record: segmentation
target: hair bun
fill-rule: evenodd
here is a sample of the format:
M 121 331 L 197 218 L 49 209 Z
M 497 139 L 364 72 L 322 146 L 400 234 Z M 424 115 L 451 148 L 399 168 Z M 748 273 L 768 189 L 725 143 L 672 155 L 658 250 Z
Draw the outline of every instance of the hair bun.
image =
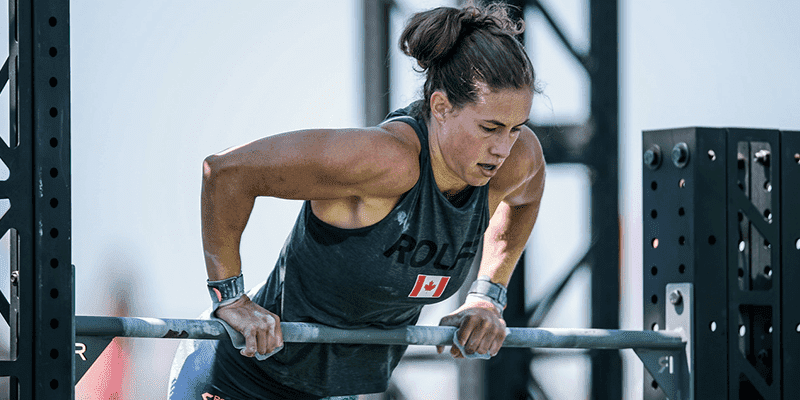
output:
M 415 14 L 410 20 L 400 39 L 401 50 L 407 55 L 416 59 L 419 66 L 425 70 L 436 64 L 449 53 L 456 43 L 461 31 L 460 10 L 453 8 L 442 7 Z
M 516 35 L 524 31 L 524 26 L 521 21 L 515 22 L 509 16 L 507 5 L 499 4 L 493 4 L 483 8 L 472 6 L 467 6 L 461 9 L 446 7 L 441 7 L 415 14 L 409 21 L 400 39 L 400 49 L 407 55 L 416 59 L 419 66 L 425 70 L 446 60 L 462 38 L 477 30 L 486 30 L 493 35 Z

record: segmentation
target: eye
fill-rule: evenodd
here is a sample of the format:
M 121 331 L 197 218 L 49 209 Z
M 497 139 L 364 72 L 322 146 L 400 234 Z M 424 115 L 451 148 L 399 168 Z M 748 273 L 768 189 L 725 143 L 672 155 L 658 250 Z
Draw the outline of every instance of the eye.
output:
M 481 126 L 482 130 L 483 130 L 488 133 L 493 133 L 497 131 L 497 127 L 493 127 Z

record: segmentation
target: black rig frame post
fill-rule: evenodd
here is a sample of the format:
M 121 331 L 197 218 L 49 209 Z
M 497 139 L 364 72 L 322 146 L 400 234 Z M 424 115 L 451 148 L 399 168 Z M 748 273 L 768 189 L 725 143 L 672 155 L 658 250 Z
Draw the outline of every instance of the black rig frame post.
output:
M 70 135 L 70 67 L 69 0 L 9 0 L 9 56 L 0 74 L 3 84 L 8 83 L 10 110 L 9 144 L 0 140 L 0 157 L 9 169 L 8 180 L 0 182 L 0 198 L 9 199 L 10 208 L 0 221 L 0 235 L 10 231 L 10 301 L 3 296 L 0 302 L 4 317 L 11 327 L 10 358 L 0 362 L 0 376 L 10 376 L 9 399 L 73 399 L 74 305 L 74 275 L 71 262 Z
M 677 282 L 692 282 L 696 294 L 694 305 L 694 393 L 694 399 L 788 400 L 790 393 L 798 393 L 797 370 L 800 364 L 800 293 L 795 289 L 800 282 L 800 213 L 795 205 L 800 191 L 800 132 L 758 129 L 710 128 L 685 128 L 644 132 L 643 137 L 644 291 L 644 330 L 664 328 L 664 306 L 668 299 L 661 297 L 667 284 Z M 664 395 L 645 371 L 644 399 L 663 399 Z

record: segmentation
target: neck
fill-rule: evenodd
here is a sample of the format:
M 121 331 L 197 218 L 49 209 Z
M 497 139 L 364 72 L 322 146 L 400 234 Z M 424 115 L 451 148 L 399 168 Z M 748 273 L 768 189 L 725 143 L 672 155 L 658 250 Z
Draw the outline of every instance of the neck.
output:
M 468 187 L 467 183 L 457 177 L 453 171 L 448 167 L 443 157 L 438 140 L 438 125 L 429 121 L 428 126 L 429 135 L 428 140 L 431 165 L 433 171 L 434 179 L 440 191 L 448 198 L 456 195 Z

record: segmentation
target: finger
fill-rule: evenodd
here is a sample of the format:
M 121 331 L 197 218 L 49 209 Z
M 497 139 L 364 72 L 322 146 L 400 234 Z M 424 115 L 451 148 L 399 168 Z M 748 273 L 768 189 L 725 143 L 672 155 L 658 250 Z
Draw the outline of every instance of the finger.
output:
M 280 338 L 275 336 L 276 328 L 275 317 L 269 313 L 256 313 L 260 320 L 259 330 L 263 333 L 264 346 L 265 350 L 262 354 L 270 353 L 280 346 L 279 344 Z M 261 336 L 259 336 L 259 346 L 261 346 Z M 279 330 L 279 325 L 277 327 Z
M 269 347 L 272 347 L 270 341 L 270 337 L 269 337 L 267 329 L 258 329 L 256 333 L 257 345 L 258 354 L 266 354 L 273 350 Z
M 484 334 L 476 351 L 481 354 L 487 354 L 494 355 L 499 349 L 501 347 L 505 337 L 505 329 L 504 329 L 497 325 L 486 322 L 485 325 Z
M 487 334 L 482 339 L 476 348 L 476 352 L 480 354 L 489 354 L 496 340 L 496 336 Z
M 487 334 L 487 328 L 485 324 L 479 320 L 470 332 L 468 337 L 463 341 L 461 341 L 467 354 L 472 354 L 476 352 L 483 354 L 488 350 L 488 344 L 482 348 L 481 347 Z
M 276 348 L 284 345 L 281 327 L 280 323 L 280 319 L 277 315 L 271 314 L 270 316 L 272 320 L 273 328 L 272 335 L 276 341 Z
M 257 308 L 252 315 L 257 318 L 258 330 L 258 348 L 259 354 L 266 354 L 270 353 L 282 345 L 282 335 L 280 329 L 280 325 L 277 321 L 278 317 L 263 308 Z
M 451 348 L 450 352 L 453 357 L 457 359 L 461 359 L 465 358 L 464 356 L 459 349 L 455 346 L 451 346 Z
M 505 334 L 503 334 L 502 337 L 499 336 L 495 338 L 495 339 L 492 343 L 491 347 L 489 349 L 489 353 L 492 357 L 496 356 L 502 347 L 503 341 L 504 343 Z
M 507 334 L 504 321 L 499 324 L 488 324 L 487 332 L 478 351 L 482 354 L 488 354 L 492 356 L 496 355 L 500 350 Z
M 468 319 L 463 321 L 456 334 L 456 339 L 460 345 L 466 349 L 466 345 L 473 333 L 474 328 L 474 324 L 475 323 Z
M 442 326 L 452 326 L 456 327 L 460 326 L 463 319 L 463 317 L 459 315 L 447 315 L 441 319 L 439 325 Z
M 256 349 L 256 337 L 252 329 L 249 327 L 244 329 L 242 333 L 245 339 L 245 347 L 241 350 L 241 354 L 245 356 L 250 357 L 254 356 Z

